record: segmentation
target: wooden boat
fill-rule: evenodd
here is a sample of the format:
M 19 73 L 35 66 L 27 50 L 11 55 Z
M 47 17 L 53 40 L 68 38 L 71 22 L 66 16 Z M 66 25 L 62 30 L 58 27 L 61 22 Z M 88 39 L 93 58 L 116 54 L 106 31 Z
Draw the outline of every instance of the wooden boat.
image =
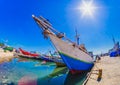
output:
M 36 57 L 41 56 L 39 54 L 35 53 L 31 53 L 24 50 L 20 48 L 19 49 L 20 53 L 22 53 L 24 55 L 32 57 Z
M 39 57 L 36 57 L 28 55 L 20 54 L 22 53 L 17 53 L 17 56 L 24 58 L 32 59 L 41 60 L 43 60 Z
M 120 47 L 119 42 L 116 42 L 113 36 L 113 40 L 114 44 L 113 48 L 109 50 L 109 53 L 110 57 L 116 57 L 120 55 Z
M 61 59 L 51 56 L 43 55 L 45 56 L 41 56 L 40 58 L 46 61 L 57 63 L 56 64 L 57 67 L 62 67 L 66 66 L 62 59 Z
M 36 53 L 31 53 L 20 48 L 19 49 L 19 53 L 14 54 L 20 57 L 25 58 L 34 59 L 41 60 L 40 56 L 39 58 L 40 55 Z
M 43 17 L 39 17 L 39 18 L 33 15 L 32 16 L 33 18 L 41 28 L 42 30 L 42 32 L 45 38 L 49 38 L 53 44 L 56 49 L 63 60 L 64 62 L 72 73 L 75 74 L 73 73 L 77 73 L 90 70 L 93 66 L 94 65 L 93 60 L 92 58 L 83 46 L 82 47 L 77 45 L 77 44 L 73 42 L 67 38 L 66 37 L 64 34 L 65 33 L 61 33 L 54 29 L 50 23 L 45 19 Z
M 39 60 L 43 60 L 48 62 L 52 62 L 56 63 L 57 68 L 58 67 L 61 67 L 66 66 L 62 60 L 54 57 L 52 56 L 43 55 L 35 54 L 34 52 L 34 54 L 26 51 L 20 48 L 19 47 L 20 53 L 16 54 L 19 56 L 25 58 L 35 59 Z

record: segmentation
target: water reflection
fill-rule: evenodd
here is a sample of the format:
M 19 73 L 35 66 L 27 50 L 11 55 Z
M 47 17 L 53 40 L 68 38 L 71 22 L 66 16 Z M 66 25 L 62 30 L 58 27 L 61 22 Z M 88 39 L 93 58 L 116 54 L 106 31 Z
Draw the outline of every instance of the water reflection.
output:
M 87 73 L 83 73 L 78 75 L 77 73 L 77 75 L 73 75 L 69 72 L 68 71 L 67 67 L 56 67 L 55 63 L 48 62 L 44 64 L 42 64 L 43 61 L 31 59 L 19 58 L 15 58 L 17 59 L 13 59 L 11 62 L 7 62 L 0 64 L 0 85 L 4 84 L 11 85 L 82 85 L 82 84 L 86 77 L 85 77 Z
M 32 61 L 30 62 L 36 62 L 38 63 L 34 65 L 36 66 L 45 65 L 49 65 L 49 66 L 53 65 L 57 65 L 55 63 L 51 62 L 45 62 L 44 64 L 44 61 L 39 59 L 40 60 L 27 58 L 22 58 L 20 57 L 18 61 L 21 62 L 25 62 L 30 61 L 28 62 Z
M 59 85 L 63 85 L 64 84 L 64 80 L 66 76 L 68 71 L 67 67 L 57 67 L 52 71 L 53 72 L 48 75 L 40 79 L 38 79 L 38 84 L 45 85 L 57 85 L 55 84 Z
M 30 76 L 32 75 L 25 75 L 25 76 L 21 78 L 18 82 L 18 85 L 37 85 L 37 77 L 34 75 Z
M 86 76 L 88 72 L 84 72 L 80 74 L 71 74 L 70 71 L 67 75 L 66 79 L 65 80 L 64 85 L 82 85 L 84 81 L 86 78 Z
M 67 67 L 56 67 L 52 73 L 48 75 L 49 79 L 51 76 L 51 78 L 59 76 L 63 76 L 62 75 L 67 73 L 68 71 Z

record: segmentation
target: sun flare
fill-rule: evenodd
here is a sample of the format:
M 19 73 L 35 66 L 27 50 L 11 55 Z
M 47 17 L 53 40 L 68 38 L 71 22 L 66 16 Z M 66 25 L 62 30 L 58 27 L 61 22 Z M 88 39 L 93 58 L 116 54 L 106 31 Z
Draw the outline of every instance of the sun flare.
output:
M 93 3 L 93 1 L 85 1 L 83 0 L 79 8 L 82 14 L 82 17 L 89 16 L 93 17 L 94 13 L 95 13 L 96 7 Z

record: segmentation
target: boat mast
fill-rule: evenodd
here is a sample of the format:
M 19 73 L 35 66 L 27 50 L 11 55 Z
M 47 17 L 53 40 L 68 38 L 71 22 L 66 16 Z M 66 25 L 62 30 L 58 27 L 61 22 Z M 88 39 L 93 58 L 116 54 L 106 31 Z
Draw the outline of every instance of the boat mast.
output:
M 112 35 L 114 46 L 116 42 L 115 43 L 115 39 L 113 35 Z
M 77 29 L 75 29 L 75 33 L 76 33 L 75 37 L 76 41 L 76 44 L 79 45 L 79 38 L 80 40 L 79 36 L 80 36 L 77 31 Z
M 32 15 L 33 18 L 42 29 L 44 33 L 45 30 L 47 30 L 51 33 L 56 35 L 56 34 L 60 35 L 60 36 L 65 38 L 67 40 L 72 43 L 75 43 L 73 42 L 69 39 L 62 33 L 53 28 L 52 26 L 47 20 L 40 16 L 39 18 L 34 15 Z
M 48 39 L 48 34 L 51 34 L 59 38 L 63 38 L 73 44 L 73 46 L 77 47 L 78 48 L 84 52 L 87 53 L 87 52 L 84 46 L 80 47 L 79 44 L 79 36 L 76 29 L 76 43 L 72 41 L 68 38 L 62 33 L 54 29 L 50 23 L 45 19 L 42 17 L 37 17 L 33 15 L 32 16 L 33 18 L 40 27 L 42 30 L 42 32 L 46 39 L 47 37 Z

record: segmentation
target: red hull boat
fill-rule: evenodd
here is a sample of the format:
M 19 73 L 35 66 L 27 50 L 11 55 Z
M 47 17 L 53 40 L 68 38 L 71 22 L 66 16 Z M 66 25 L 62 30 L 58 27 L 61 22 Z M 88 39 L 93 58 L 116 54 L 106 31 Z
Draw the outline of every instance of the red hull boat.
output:
M 28 52 L 20 48 L 19 49 L 22 54 L 28 56 L 26 55 L 33 57 L 38 57 L 39 55 L 40 54 L 32 53 Z

